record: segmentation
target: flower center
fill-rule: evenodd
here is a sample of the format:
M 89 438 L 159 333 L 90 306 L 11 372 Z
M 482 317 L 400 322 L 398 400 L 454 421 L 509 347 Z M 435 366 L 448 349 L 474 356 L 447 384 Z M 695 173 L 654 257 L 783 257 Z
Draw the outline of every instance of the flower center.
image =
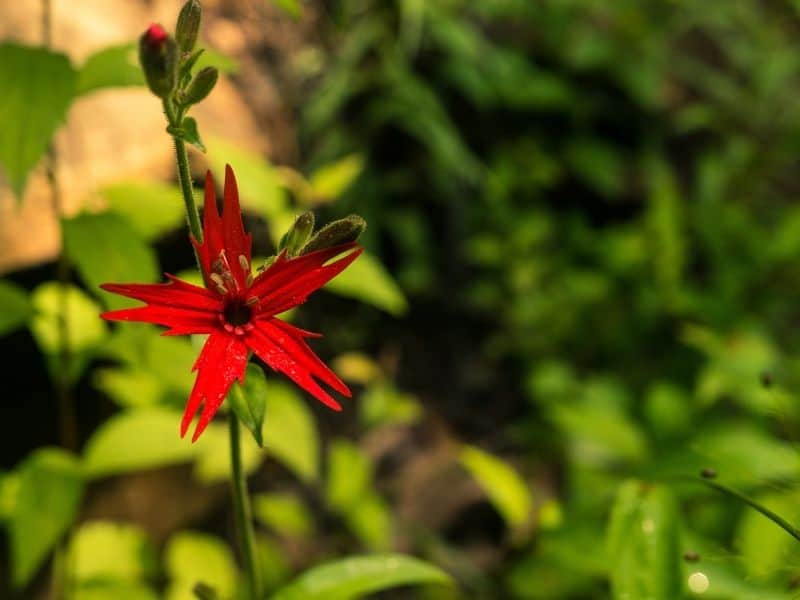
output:
M 225 322 L 235 327 L 240 327 L 248 324 L 252 317 L 252 309 L 245 302 L 237 299 L 228 302 L 224 308 L 223 314 Z

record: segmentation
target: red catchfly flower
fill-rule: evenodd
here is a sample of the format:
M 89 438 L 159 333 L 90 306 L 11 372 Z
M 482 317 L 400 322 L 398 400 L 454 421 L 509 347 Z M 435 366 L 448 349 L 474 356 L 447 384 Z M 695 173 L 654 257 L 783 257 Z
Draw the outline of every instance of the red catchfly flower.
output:
M 209 334 L 193 368 L 197 376 L 182 419 L 180 431 L 182 438 L 202 403 L 203 409 L 191 441 L 196 441 L 218 410 L 234 381 L 243 382 L 250 350 L 274 370 L 284 374 L 324 404 L 337 411 L 342 407 L 319 385 L 318 381 L 347 397 L 351 395 L 347 387 L 308 346 L 305 339 L 321 336 L 293 326 L 275 316 L 301 304 L 315 291 L 341 272 L 359 256 L 362 250 L 354 241 L 290 258 L 285 250 L 279 254 L 272 264 L 254 278 L 251 273 L 251 235 L 244 232 L 236 182 L 232 169 L 226 166 L 223 212 L 218 214 L 213 178 L 209 172 L 206 179 L 203 221 L 203 241 L 191 240 L 197 251 L 206 287 L 193 285 L 168 274 L 169 283 L 159 284 L 103 284 L 101 289 L 145 302 L 146 306 L 107 312 L 101 315 L 106 320 L 150 322 L 168 327 L 164 335 Z

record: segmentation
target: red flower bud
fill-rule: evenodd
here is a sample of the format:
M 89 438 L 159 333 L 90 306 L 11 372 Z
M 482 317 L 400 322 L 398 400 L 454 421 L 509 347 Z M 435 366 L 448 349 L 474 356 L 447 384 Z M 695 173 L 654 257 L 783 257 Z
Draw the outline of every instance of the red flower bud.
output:
M 143 41 L 154 48 L 160 48 L 163 43 L 167 41 L 168 35 L 165 29 L 159 24 L 153 22 L 146 31 L 143 37 Z
M 154 94 L 162 98 L 168 96 L 175 88 L 177 76 L 177 48 L 175 42 L 159 24 L 153 24 L 141 36 L 139 46 L 139 53 L 140 61 L 148 86 Z

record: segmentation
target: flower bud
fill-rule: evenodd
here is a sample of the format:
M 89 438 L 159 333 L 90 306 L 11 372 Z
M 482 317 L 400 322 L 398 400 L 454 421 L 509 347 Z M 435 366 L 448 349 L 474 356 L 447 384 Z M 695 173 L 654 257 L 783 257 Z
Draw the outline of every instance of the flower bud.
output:
M 288 256 L 296 256 L 309 240 L 313 231 L 315 220 L 313 213 L 310 211 L 306 211 L 297 217 L 291 227 L 283 237 L 279 245 L 279 250 L 286 249 Z
M 180 97 L 180 102 L 185 105 L 189 105 L 197 103 L 207 97 L 214 87 L 218 78 L 218 70 L 214 67 L 207 66 L 198 72 Z
M 174 40 L 169 36 L 161 25 L 152 24 L 140 38 L 139 47 L 139 58 L 148 86 L 155 95 L 164 98 L 172 92 L 176 84 L 177 68 L 177 48 Z
M 180 49 L 184 52 L 191 52 L 196 44 L 199 32 L 202 12 L 200 4 L 198 0 L 188 0 L 182 8 L 179 14 L 176 27 L 176 40 Z
M 342 219 L 330 223 L 318 231 L 316 235 L 302 248 L 299 254 L 306 254 L 318 250 L 338 245 L 356 241 L 366 228 L 366 221 L 358 215 L 350 215 Z

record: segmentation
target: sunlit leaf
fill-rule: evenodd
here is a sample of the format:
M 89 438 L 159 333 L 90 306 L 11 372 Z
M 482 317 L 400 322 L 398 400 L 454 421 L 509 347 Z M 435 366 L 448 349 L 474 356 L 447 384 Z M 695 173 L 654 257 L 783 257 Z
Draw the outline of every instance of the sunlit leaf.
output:
M 221 73 L 230 74 L 235 74 L 239 69 L 239 64 L 235 59 L 210 48 L 205 48 L 203 52 L 195 64 L 194 71 L 196 72 L 206 67 L 216 67 Z
M 504 518 L 511 529 L 516 529 L 525 526 L 531 517 L 532 507 L 532 499 L 526 483 L 512 467 L 500 459 L 473 446 L 464 446 L 460 453 L 460 462 L 470 473 L 482 487 L 490 500 L 500 514 Z
M 267 399 L 267 407 L 263 430 L 264 445 L 268 452 L 292 471 L 298 477 L 307 483 L 317 479 L 319 471 L 319 446 L 318 435 L 313 416 L 304 399 L 293 389 L 281 383 L 269 384 Z
M 26 323 L 32 314 L 32 307 L 26 291 L 22 288 L 8 281 L 0 280 L 0 336 L 10 332 L 22 325 Z
M 103 342 L 107 334 L 107 325 L 100 319 L 101 307 L 79 289 L 70 285 L 63 287 L 54 282 L 46 282 L 33 291 L 31 298 L 35 313 L 30 323 L 31 330 L 39 346 L 48 359 L 48 364 L 52 372 L 56 373 L 61 335 L 61 317 L 63 309 L 66 318 L 66 343 L 69 353 L 70 379 L 76 379 L 83 370 L 91 353 Z
M 3 83 L 3 92 L 0 96 L 0 164 L 16 196 L 21 200 L 29 171 L 34 168 L 44 153 L 56 129 L 64 119 L 74 93 L 75 72 L 66 56 L 40 48 L 5 43 L 0 45 L 0 79 Z
M 95 477 L 112 475 L 189 461 L 193 458 L 197 444 L 193 445 L 179 437 L 180 413 L 163 408 L 150 407 L 120 412 L 101 425 L 94 433 L 87 443 L 84 453 L 84 467 L 88 476 Z
M 110 397 L 119 405 L 125 407 L 133 407 L 157 404 L 161 399 L 164 392 L 164 387 L 159 379 L 152 374 L 142 369 L 120 368 L 109 368 L 95 369 L 92 374 L 93 385 Z
M 179 532 L 170 538 L 165 551 L 165 567 L 170 580 L 166 595 L 167 600 L 196 600 L 192 590 L 197 583 L 203 583 L 213 588 L 223 598 L 230 598 L 234 591 L 238 575 L 234 558 L 227 544 L 218 538 L 206 534 L 193 532 Z
M 360 496 L 346 511 L 343 516 L 350 530 L 361 542 L 367 548 L 372 551 L 387 551 L 392 547 L 393 528 L 394 528 L 391 509 L 385 500 L 379 495 L 371 490 Z
M 75 520 L 84 489 L 83 477 L 79 462 L 71 455 L 60 449 L 47 448 L 36 451 L 21 463 L 17 470 L 20 478 L 14 508 L 10 516 L 8 526 L 11 553 L 12 581 L 16 588 L 26 584 L 36 572 L 53 547 Z
M 231 467 L 230 446 L 228 424 L 224 422 L 210 424 L 196 444 L 198 453 L 194 470 L 195 477 L 200 481 L 206 484 L 229 480 L 231 476 Z M 264 456 L 251 436 L 243 436 L 241 440 L 242 466 L 246 475 L 253 473 L 257 468 Z
M 300 0 L 267 0 L 281 9 L 286 13 L 295 19 L 299 18 L 301 14 L 301 7 Z
M 357 154 L 352 154 L 330 164 L 323 166 L 312 173 L 309 179 L 314 199 L 318 201 L 331 201 L 337 199 L 355 180 L 363 170 L 364 162 L 363 158 Z
M 111 579 L 133 583 L 151 576 L 155 573 L 156 565 L 155 551 L 143 530 L 136 525 L 116 523 L 109 521 L 91 521 L 81 525 L 71 538 L 69 549 L 69 558 L 73 576 L 79 581 L 87 581 L 103 579 Z
M 145 85 L 144 77 L 138 61 L 137 48 L 133 42 L 104 48 L 90 55 L 77 72 L 76 95 L 81 95 L 104 88 L 135 86 L 141 86 Z
M 610 566 L 612 596 L 618 600 L 626 600 L 632 598 L 649 598 L 653 600 L 673 600 L 682 596 L 678 519 L 676 502 L 667 487 L 636 481 L 628 481 L 620 487 L 610 518 L 607 543 Z
M 408 306 L 405 296 L 391 276 L 375 257 L 365 252 L 345 270 L 327 284 L 324 289 L 340 295 L 347 296 L 372 305 L 385 311 L 395 316 L 401 316 L 406 313 Z
M 120 182 L 105 186 L 100 191 L 100 195 L 108 201 L 109 210 L 122 216 L 134 227 L 139 234 L 150 240 L 181 226 L 185 217 L 184 207 L 181 198 L 181 192 L 178 187 L 155 182 Z
M 288 494 L 260 494 L 253 497 L 253 512 L 256 519 L 268 526 L 281 535 L 288 537 L 306 537 L 313 532 L 314 524 L 312 516 L 302 500 L 295 496 Z
M 788 561 L 791 552 L 798 542 L 755 510 L 747 510 L 742 515 L 736 532 L 737 549 L 741 554 L 742 566 L 749 576 L 761 581 L 767 581 L 773 578 Z M 796 492 L 785 492 L 781 493 L 772 493 L 755 498 L 760 504 L 791 522 L 797 522 L 798 513 L 797 506 L 798 496 Z
M 452 580 L 445 572 L 414 557 L 397 554 L 362 556 L 347 558 L 315 567 L 301 575 L 294 581 L 271 596 L 270 600 L 346 600 L 353 599 L 402 585 L 452 584 Z
M 148 244 L 124 218 L 115 214 L 106 213 L 102 214 L 83 214 L 63 221 L 63 230 L 65 250 L 88 286 L 96 290 L 102 283 L 153 282 L 158 278 L 159 269 L 155 254 Z M 104 302 L 111 308 L 119 308 L 137 303 L 116 294 L 102 292 Z
M 326 499 L 330 506 L 340 511 L 347 511 L 363 495 L 370 490 L 372 479 L 372 468 L 368 458 L 355 444 L 345 439 L 337 439 L 332 442 L 328 451 L 328 477 L 325 494 Z
M 423 410 L 419 402 L 414 396 L 401 392 L 391 385 L 384 383 L 376 383 L 368 388 L 360 399 L 360 409 L 362 421 L 369 427 L 392 424 L 409 424 L 415 422 L 421 417 Z
M 159 600 L 158 594 L 148 586 L 140 583 L 129 583 L 105 581 L 94 581 L 85 583 L 80 585 L 75 589 L 71 598 L 74 600 L 108 600 L 113 598 L 115 600 Z

